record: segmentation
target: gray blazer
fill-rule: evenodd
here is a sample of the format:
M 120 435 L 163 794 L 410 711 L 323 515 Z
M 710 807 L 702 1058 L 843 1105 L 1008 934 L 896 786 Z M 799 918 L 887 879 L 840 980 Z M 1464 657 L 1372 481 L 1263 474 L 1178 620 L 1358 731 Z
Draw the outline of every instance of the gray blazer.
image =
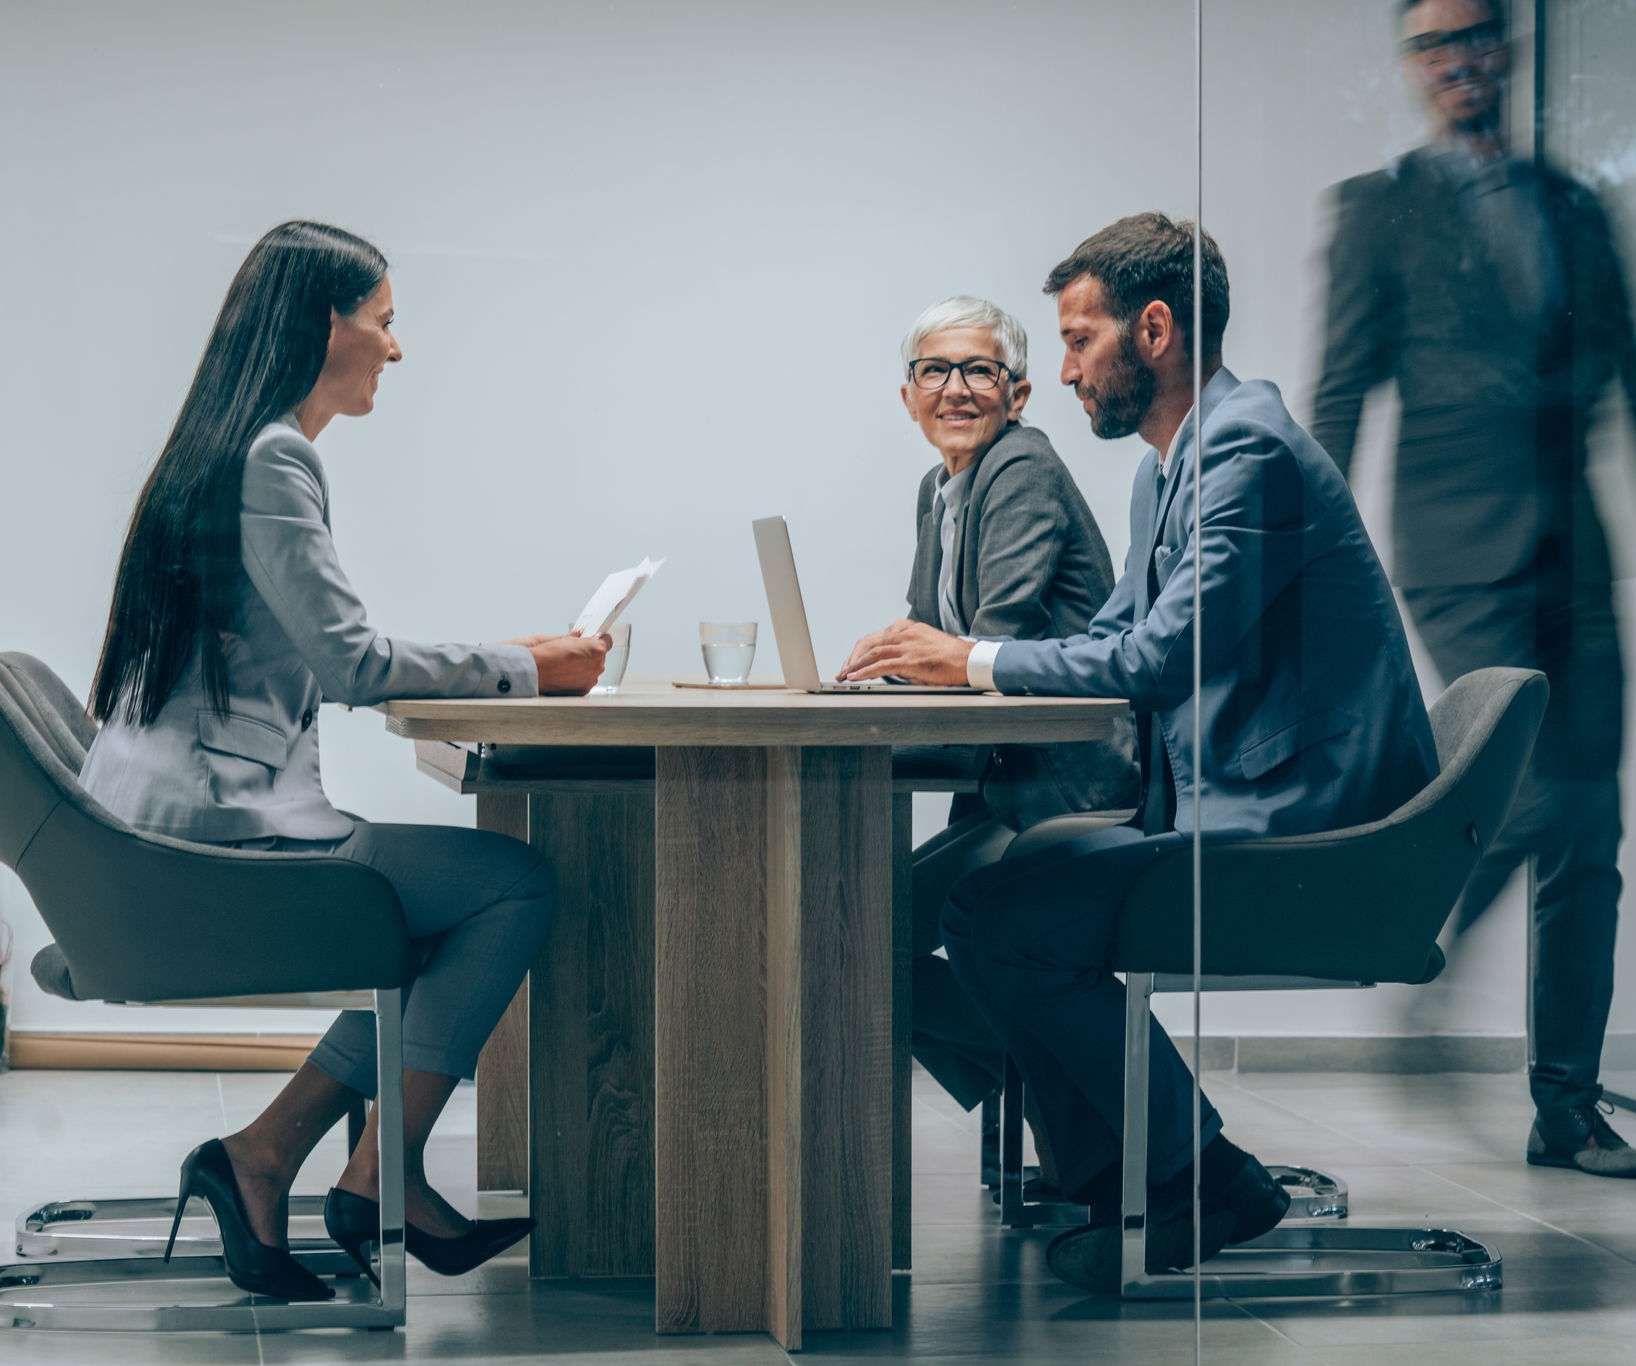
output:
M 1202 530 L 1194 536 L 1192 422 L 1186 423 L 1162 491 L 1158 488 L 1158 453 L 1152 450 L 1137 472 L 1132 498 L 1131 547 L 1124 574 L 1086 633 L 1065 639 L 1005 644 L 994 661 L 994 679 L 1001 692 L 1121 697 L 1160 726 L 1175 784 L 1177 829 L 1252 836 L 1303 834 L 1343 828 L 1384 817 L 1424 786 L 1439 771 L 1436 750 L 1395 600 L 1342 474 L 1324 451 L 1290 416 L 1275 385 L 1264 381 L 1243 382 L 1221 369 L 1202 394 Z M 1202 755 L 1196 768 L 1193 719 L 1194 555 L 1202 558 Z
M 1112 591 L 1114 579 L 1109 552 L 1087 503 L 1047 437 L 1037 429 L 1012 423 L 971 469 L 969 493 L 955 532 L 953 599 L 970 636 L 1027 639 L 1062 637 L 1082 632 Z M 1001 746 L 995 751 L 983 783 L 983 798 L 999 818 L 1020 829 L 1049 817 L 1075 811 L 1119 809 L 1135 806 L 1139 793 L 1133 726 L 1125 721 L 1108 741 L 1049 747 Z M 917 544 L 908 595 L 909 619 L 940 627 L 937 591 L 942 555 L 939 519 L 933 508 L 939 464 L 922 479 L 917 502 Z
M 1517 168 L 1535 194 L 1561 278 L 1538 316 L 1520 316 L 1509 301 L 1499 270 L 1467 217 L 1464 202 L 1438 170 L 1436 153 L 1421 148 L 1389 169 L 1343 182 L 1336 191 L 1337 223 L 1329 251 L 1330 281 L 1323 371 L 1315 395 L 1312 432 L 1344 472 L 1349 472 L 1364 399 L 1374 385 L 1393 379 L 1401 397 L 1393 511 L 1394 581 L 1406 587 L 1490 584 L 1534 569 L 1543 543 L 1570 546 L 1577 577 L 1602 584 L 1612 577 L 1607 542 L 1586 473 L 1592 412 L 1616 375 L 1636 400 L 1636 341 L 1624 279 L 1607 216 L 1592 190 L 1551 169 Z
M 197 660 L 186 672 L 151 725 L 134 725 L 116 716 L 104 725 L 88 751 L 80 783 L 102 806 L 138 829 L 200 842 L 229 842 L 277 835 L 295 839 L 340 839 L 352 832 L 353 821 L 330 805 L 321 783 L 317 717 L 322 700 L 362 707 L 400 697 L 533 696 L 538 676 L 530 651 L 520 646 L 426 645 L 388 638 L 375 631 L 339 564 L 330 532 L 328 483 L 317 452 L 289 415 L 256 434 L 245 463 L 241 518 L 242 562 L 236 592 L 236 630 L 223 640 L 228 672 L 229 711 L 220 716 L 210 706 Z

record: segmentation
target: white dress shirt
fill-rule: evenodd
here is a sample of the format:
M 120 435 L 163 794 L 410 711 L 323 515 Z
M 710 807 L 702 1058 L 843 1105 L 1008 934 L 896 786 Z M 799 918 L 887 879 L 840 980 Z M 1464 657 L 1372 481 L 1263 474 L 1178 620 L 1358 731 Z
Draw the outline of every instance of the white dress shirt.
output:
M 934 498 L 934 511 L 941 508 L 940 535 L 941 551 L 937 595 L 941 630 L 960 637 L 966 629 L 953 598 L 954 572 L 954 548 L 958 526 L 968 495 L 972 465 L 968 465 L 951 476 L 944 470 L 937 476 L 937 492 Z

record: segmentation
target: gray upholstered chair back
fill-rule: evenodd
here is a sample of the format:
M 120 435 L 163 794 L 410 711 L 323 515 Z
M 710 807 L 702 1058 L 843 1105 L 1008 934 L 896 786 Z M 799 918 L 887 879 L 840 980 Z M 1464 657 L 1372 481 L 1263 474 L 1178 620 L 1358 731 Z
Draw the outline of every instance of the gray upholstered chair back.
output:
M 1543 673 L 1492 667 L 1458 678 L 1429 710 L 1442 771 L 1426 788 L 1384 819 L 1363 826 L 1315 835 L 1204 844 L 1201 874 L 1203 898 L 1201 971 L 1215 976 L 1284 975 L 1345 981 L 1420 982 L 1435 976 L 1443 961 L 1435 940 L 1480 856 L 1496 836 L 1523 776 L 1549 693 Z M 1133 884 L 1121 914 L 1113 966 L 1137 972 L 1192 972 L 1192 854 L 1190 848 L 1157 858 Z
M 369 868 L 342 859 L 229 850 L 139 833 L 107 812 L 81 789 L 76 778 L 94 729 L 70 690 L 42 663 L 25 655 L 0 654 L 0 862 L 16 870 L 65 958 L 75 997 L 143 1001 L 291 992 L 399 988 L 411 980 L 417 964 L 396 894 L 387 879 Z
M 97 731 L 96 725 L 71 689 L 45 664 L 32 656 L 17 652 L 0 653 L 0 667 L 9 671 L 23 698 L 32 705 L 31 715 L 36 717 L 43 736 L 60 759 L 77 776 Z

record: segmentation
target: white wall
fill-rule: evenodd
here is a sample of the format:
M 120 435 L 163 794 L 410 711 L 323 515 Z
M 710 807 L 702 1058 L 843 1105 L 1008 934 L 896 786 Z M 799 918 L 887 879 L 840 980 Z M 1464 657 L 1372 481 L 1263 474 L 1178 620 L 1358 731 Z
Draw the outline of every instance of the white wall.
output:
M 604 572 L 651 552 L 671 562 L 633 610 L 635 671 L 695 669 L 699 618 L 766 617 L 746 521 L 779 510 L 791 519 L 820 657 L 838 660 L 853 637 L 899 612 L 912 540 L 912 490 L 933 457 L 898 405 L 897 340 L 920 306 L 955 291 L 985 294 L 1018 314 L 1035 340 L 1032 419 L 1053 436 L 1121 559 L 1137 443 L 1099 444 L 1056 379 L 1055 310 L 1038 289 L 1046 270 L 1088 232 L 1141 207 L 1191 213 L 1193 167 L 1190 0 L 960 0 L 824 3 L 288 3 L 276 6 L 99 2 L 0 6 L 0 161 L 0 404 L 10 420 L 0 459 L 0 647 L 36 652 L 83 691 L 93 669 L 124 519 L 177 406 L 228 278 L 257 234 L 289 215 L 328 219 L 372 236 L 391 257 L 405 362 L 385 378 L 374 417 L 338 423 L 322 437 L 342 558 L 382 629 L 416 639 L 492 637 L 561 626 Z M 1277 380 L 1304 411 L 1323 188 L 1413 142 L 1415 122 L 1395 78 L 1386 7 L 1345 0 L 1211 0 L 1207 8 L 1206 215 L 1233 268 L 1229 364 Z M 469 822 L 470 805 L 415 775 L 409 751 L 370 715 L 324 712 L 325 773 L 332 798 L 373 818 Z M 1373 998 L 1236 1001 L 1206 1029 L 1303 1033 L 1391 1028 L 1392 1003 Z M 132 1012 L 47 1001 L 17 971 L 45 936 L 20 887 L 1 875 L 0 910 L 18 929 L 15 1024 L 32 1030 L 132 1028 Z M 1520 926 L 1497 923 L 1470 992 L 1473 1027 L 1520 1029 Z M 297 1020 L 167 1011 L 149 1029 L 301 1028 Z

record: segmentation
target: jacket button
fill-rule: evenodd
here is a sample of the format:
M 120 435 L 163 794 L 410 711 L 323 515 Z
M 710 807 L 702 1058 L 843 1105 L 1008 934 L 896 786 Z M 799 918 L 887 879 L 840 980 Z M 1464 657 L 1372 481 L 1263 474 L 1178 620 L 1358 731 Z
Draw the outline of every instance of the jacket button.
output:
M 497 689 L 502 694 L 510 693 L 511 688 L 511 682 L 508 677 L 502 676 L 497 683 Z
M 314 719 L 314 714 L 312 710 L 308 709 L 303 714 L 300 719 L 301 729 L 306 730 L 310 727 Z

